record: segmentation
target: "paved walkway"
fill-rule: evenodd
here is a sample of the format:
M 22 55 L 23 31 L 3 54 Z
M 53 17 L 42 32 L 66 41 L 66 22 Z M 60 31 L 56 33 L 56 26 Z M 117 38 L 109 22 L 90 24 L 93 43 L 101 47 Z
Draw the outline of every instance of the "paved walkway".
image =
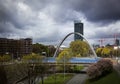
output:
M 86 73 L 82 74 L 84 73 L 81 73 L 77 74 L 70 80 L 65 84 L 84 84 L 85 81 L 87 77 L 87 74 Z M 87 67 L 86 67 L 81 71 L 86 71 Z
M 87 77 L 87 75 L 85 74 L 76 74 L 73 78 L 66 83 L 67 84 L 84 84 L 85 80 Z
M 115 63 L 114 68 L 119 74 L 120 76 L 120 64 L 116 64 Z

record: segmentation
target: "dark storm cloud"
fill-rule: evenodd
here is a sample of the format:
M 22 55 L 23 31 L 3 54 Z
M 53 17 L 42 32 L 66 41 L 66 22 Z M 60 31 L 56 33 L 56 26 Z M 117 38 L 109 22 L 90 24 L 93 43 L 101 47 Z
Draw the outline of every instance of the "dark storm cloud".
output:
M 64 27 L 67 28 L 71 27 L 71 28 L 73 27 L 68 25 L 70 24 L 71 26 L 71 22 L 75 21 L 74 20 L 83 18 L 87 20 L 85 21 L 93 22 L 93 24 L 100 23 L 105 24 L 118 21 L 120 20 L 120 9 L 119 11 L 120 5 L 119 6 L 120 1 L 118 0 L 0 0 L 0 38 L 3 34 L 3 36 L 7 36 L 12 35 L 10 36 L 18 35 L 25 36 L 29 36 L 33 37 L 36 41 L 51 41 L 52 38 L 54 41 L 58 40 L 58 37 L 56 36 L 60 36 L 55 32 L 61 31 L 60 32 L 64 31 Z M 109 35 L 107 36 L 106 32 L 101 32 L 100 34 L 97 30 L 95 31 L 96 35 L 92 37 L 101 37 L 106 34 L 107 38 Z M 70 32 L 72 31 L 68 31 L 68 33 Z M 37 36 L 36 34 L 35 32 L 37 32 Z M 102 27 L 104 31 L 104 29 L 102 26 L 101 29 Z M 91 30 L 91 27 L 90 29 L 87 30 Z M 61 27 L 62 29 L 59 28 Z M 115 28 L 118 29 L 120 28 Z M 110 32 L 113 33 L 115 32 Z
M 79 12 L 82 12 L 85 16 L 87 20 L 94 22 L 101 22 L 105 23 L 103 22 L 109 22 L 107 23 L 115 21 L 120 20 L 120 9 L 119 11 L 120 5 L 120 0 L 69 0 L 69 3 L 67 0 L 66 2 L 70 8 L 71 7 L 74 11 L 75 10 Z
M 3 28 L 3 30 L 7 29 L 6 30 L 10 27 L 6 26 L 6 23 L 10 23 L 9 22 L 15 26 L 17 27 L 15 28 L 20 28 L 22 26 L 21 23 L 18 22 L 17 17 L 15 13 L 16 13 L 16 6 L 14 2 L 10 2 L 5 0 L 1 0 L 0 3 L 0 22 L 3 26 L 4 24 L 4 29 L 1 25 L 0 28 Z
M 79 12 L 84 14 L 87 20 L 94 22 L 112 22 L 120 19 L 120 9 L 119 11 L 120 5 L 119 6 L 120 0 L 105 0 L 107 1 L 101 0 L 23 0 L 25 4 L 29 5 L 32 9 L 38 11 L 38 10 L 42 10 L 47 7 L 49 8 L 50 5 L 56 5 L 57 10 L 55 12 L 54 9 L 50 12 L 54 12 L 52 14 L 50 13 L 53 18 L 58 21 L 61 20 L 61 22 L 71 21 L 78 18 L 74 12 L 75 11 Z M 0 21 L 11 21 L 17 28 L 21 28 L 22 27 L 26 24 L 19 20 L 20 18 L 14 13 L 17 13 L 16 5 L 19 0 L 11 0 L 9 1 L 5 0 L 1 0 L 0 3 Z
M 56 21 L 60 23 L 66 23 L 68 21 L 73 21 L 78 18 L 74 12 L 73 9 L 72 11 L 70 7 L 69 9 L 66 5 L 68 4 L 65 3 L 64 5 L 64 1 L 62 0 L 25 0 L 24 3 L 30 6 L 32 10 L 36 11 L 40 11 L 48 9 L 46 10 L 49 12 L 47 12 L 49 15 L 51 17 Z
M 49 4 L 53 2 L 53 0 L 25 0 L 24 3 L 28 5 L 34 10 L 38 11 L 39 10 L 44 9 L 44 7 L 49 6 Z
M 55 11 L 54 9 L 50 11 L 49 15 L 57 21 L 60 22 L 64 23 L 68 21 L 72 21 L 79 18 L 76 13 L 77 11 L 80 15 L 82 13 L 86 19 L 92 22 L 93 22 L 97 23 L 96 22 L 105 24 L 113 22 L 120 20 L 120 9 L 119 11 L 120 5 L 119 6 L 120 0 L 34 0 L 36 1 L 30 0 L 31 1 L 27 0 L 24 2 L 29 5 L 33 10 L 42 10 L 47 7 L 49 8 L 50 6 L 55 5 L 56 9 Z M 49 12 L 49 9 L 48 10 Z
M 90 38 L 114 38 L 114 32 L 110 33 L 112 34 L 105 32 L 99 32 L 97 31 L 95 36 Z

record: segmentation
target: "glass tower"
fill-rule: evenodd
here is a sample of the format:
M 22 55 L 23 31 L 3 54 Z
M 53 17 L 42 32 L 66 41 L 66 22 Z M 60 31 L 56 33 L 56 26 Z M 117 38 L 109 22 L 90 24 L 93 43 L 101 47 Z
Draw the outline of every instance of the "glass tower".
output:
M 82 21 L 74 21 L 74 32 L 77 32 L 83 35 L 83 23 L 80 22 Z M 74 36 L 74 40 L 83 40 L 83 37 L 80 36 L 75 34 Z

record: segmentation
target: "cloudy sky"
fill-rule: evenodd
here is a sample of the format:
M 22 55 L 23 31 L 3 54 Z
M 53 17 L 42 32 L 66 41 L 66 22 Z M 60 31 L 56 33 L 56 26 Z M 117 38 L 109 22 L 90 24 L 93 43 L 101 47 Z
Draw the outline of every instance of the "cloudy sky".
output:
M 110 42 L 110 38 L 114 40 L 114 34 L 117 34 L 118 39 L 119 38 L 120 32 L 120 4 L 119 6 L 120 0 L 0 0 L 0 37 L 3 38 L 5 37 L 10 38 L 24 38 L 28 37 L 33 38 L 34 43 L 38 42 L 46 44 L 58 44 L 60 40 L 64 38 L 67 34 L 74 31 L 74 20 L 81 20 L 84 24 L 84 34 L 87 39 L 91 42 L 89 43 L 98 43 L 98 40 L 102 38 L 106 39 L 108 40 L 105 41 Z M 73 37 L 71 37 L 65 42 L 73 40 Z

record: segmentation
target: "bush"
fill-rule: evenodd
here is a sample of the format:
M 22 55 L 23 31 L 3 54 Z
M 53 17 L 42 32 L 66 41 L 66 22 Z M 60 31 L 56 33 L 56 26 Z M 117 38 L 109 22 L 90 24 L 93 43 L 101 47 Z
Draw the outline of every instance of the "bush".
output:
M 113 69 L 113 65 L 111 61 L 112 60 L 106 59 L 102 59 L 97 62 L 98 67 L 102 74 L 103 75 L 108 73 L 112 71 Z
M 101 76 L 105 75 L 109 73 L 113 70 L 113 65 L 111 61 L 107 59 L 102 59 L 100 60 L 96 63 L 91 65 L 91 66 L 88 67 L 87 72 L 88 75 L 90 79 L 99 78 Z
M 0 62 L 7 62 L 11 60 L 11 59 L 10 55 L 2 55 L 4 56 L 0 56 Z
M 64 65 L 58 65 L 57 68 L 57 72 L 64 72 Z M 70 65 L 65 65 L 65 72 L 71 72 L 72 71 L 71 67 L 73 66 Z
M 0 66 L 0 84 L 7 84 L 8 80 L 7 79 L 6 70 L 5 72 L 4 66 Z
M 85 67 L 81 65 L 80 66 L 76 65 L 67 65 L 66 63 L 65 68 L 65 72 L 68 73 L 78 73 Z M 57 71 L 58 73 L 61 72 L 63 73 L 64 71 L 64 65 L 58 65 L 57 67 Z
M 94 64 L 92 64 L 89 68 L 88 66 L 87 73 L 90 79 L 98 78 L 101 74 L 101 72 L 98 67 L 97 63 Z

